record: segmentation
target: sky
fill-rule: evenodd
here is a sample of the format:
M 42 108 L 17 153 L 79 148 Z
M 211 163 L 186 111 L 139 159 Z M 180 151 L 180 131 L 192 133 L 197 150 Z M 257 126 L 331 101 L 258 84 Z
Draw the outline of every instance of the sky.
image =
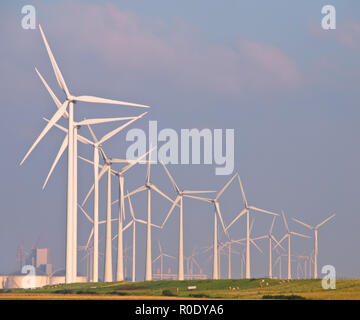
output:
M 37 67 L 60 100 L 65 98 L 56 81 L 38 28 L 25 30 L 21 26 L 21 7 L 30 4 L 36 8 L 36 24 L 41 24 L 68 86 L 73 93 L 99 96 L 151 105 L 149 114 L 131 126 L 147 131 L 149 120 L 158 120 L 158 129 L 171 128 L 177 131 L 194 128 L 235 129 L 235 170 L 241 176 L 249 203 L 276 212 L 284 210 L 292 230 L 311 235 L 310 231 L 291 220 L 296 218 L 314 226 L 335 212 L 337 217 L 319 230 L 319 274 L 323 265 L 334 265 L 338 277 L 359 277 L 360 261 L 356 248 L 360 240 L 358 229 L 360 222 L 358 195 L 360 174 L 358 86 L 360 81 L 360 5 L 358 1 L 302 1 L 295 4 L 288 1 L 140 1 L 8 1 L 0 3 L 1 76 L 0 81 L 0 102 L 2 109 L 0 120 L 2 160 L 0 190 L 0 274 L 17 271 L 16 251 L 22 240 L 27 251 L 38 241 L 40 247 L 48 247 L 54 268 L 63 268 L 65 259 L 66 187 L 66 155 L 62 158 L 45 190 L 41 187 L 65 135 L 54 127 L 20 168 L 19 163 L 44 126 L 43 117 L 51 117 L 56 108 L 34 71 Z M 184 203 L 184 255 L 188 256 L 212 244 L 213 209 L 198 201 L 186 199 Z M 169 165 L 169 170 L 181 188 L 219 190 L 231 176 L 215 176 L 215 165 Z M 171 215 L 164 230 L 153 232 L 153 258 L 159 254 L 158 240 L 166 253 L 177 256 L 178 248 L 178 211 Z M 75 112 L 76 119 L 139 114 L 137 109 L 79 103 Z M 238 184 L 234 182 L 224 194 L 220 204 L 225 223 L 229 223 L 243 207 Z M 263 254 L 252 248 L 252 275 L 259 277 L 267 273 L 267 244 L 259 241 Z M 125 141 L 126 130 L 104 145 L 105 151 L 113 157 L 124 157 L 129 143 Z M 137 230 L 137 279 L 143 279 L 145 256 L 145 227 L 139 226 Z M 92 169 L 89 164 L 79 162 L 79 199 L 83 199 L 92 183 Z M 152 181 L 174 199 L 175 194 L 161 166 L 155 164 L 152 169 Z M 329 3 L 336 7 L 336 30 L 323 30 L 321 8 Z M 145 182 L 145 166 L 139 165 L 125 178 L 126 190 L 132 190 Z M 168 202 L 154 196 L 152 212 L 154 223 L 161 224 L 170 207 Z M 270 227 L 271 217 L 254 212 L 253 236 L 263 235 Z M 313 239 L 293 238 L 293 254 L 306 255 L 313 250 Z M 85 244 L 92 226 L 79 212 L 79 245 Z M 146 215 L 146 198 L 144 193 L 133 198 L 135 214 L 143 220 Z M 233 239 L 244 238 L 245 219 L 241 218 L 229 232 Z M 205 273 L 210 274 L 209 254 L 202 253 L 197 258 Z M 101 182 L 100 217 L 105 218 L 105 181 Z M 233 277 L 240 277 L 240 256 L 233 254 Z M 273 233 L 280 239 L 285 231 L 282 219 L 277 219 Z M 100 125 L 93 129 L 100 137 L 117 125 Z M 91 148 L 79 146 L 79 153 L 88 158 L 93 157 Z M 79 273 L 85 273 L 84 252 L 79 252 Z M 227 262 L 223 255 L 220 275 L 226 278 Z M 131 247 L 131 232 L 125 231 L 125 247 Z M 104 227 L 102 227 L 100 251 L 104 252 Z M 112 198 L 117 198 L 117 185 L 114 178 Z M 92 215 L 92 198 L 84 208 Z M 80 128 L 80 134 L 92 138 L 86 128 Z M 165 262 L 176 273 L 176 262 Z

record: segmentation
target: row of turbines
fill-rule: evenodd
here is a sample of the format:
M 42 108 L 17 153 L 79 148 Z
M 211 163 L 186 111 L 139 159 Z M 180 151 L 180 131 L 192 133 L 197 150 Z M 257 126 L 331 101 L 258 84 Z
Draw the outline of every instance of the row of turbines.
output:
M 248 204 L 239 174 L 235 173 L 222 188 L 219 192 L 211 190 L 191 190 L 180 188 L 164 163 L 162 165 L 175 191 L 175 199 L 168 195 L 151 181 L 151 155 L 157 146 L 150 146 L 150 150 L 133 160 L 128 160 L 109 157 L 102 147 L 104 143 L 133 123 L 145 116 L 147 111 L 136 116 L 126 117 L 87 119 L 80 121 L 74 120 L 74 110 L 77 102 L 111 104 L 139 108 L 150 108 L 145 105 L 84 95 L 80 96 L 75 96 L 70 93 L 42 29 L 39 24 L 40 32 L 52 65 L 58 84 L 65 94 L 65 101 L 61 102 L 54 93 L 39 71 L 35 68 L 37 74 L 57 106 L 57 110 L 51 119 L 44 119 L 47 124 L 21 161 L 21 165 L 51 128 L 55 127 L 64 132 L 65 136 L 42 188 L 44 188 L 63 153 L 67 150 L 67 195 L 65 283 L 77 282 L 77 262 L 78 240 L 77 233 L 78 225 L 77 221 L 79 208 L 93 226 L 87 244 L 83 247 L 89 251 L 91 259 L 91 281 L 99 282 L 99 225 L 106 224 L 104 267 L 104 282 L 113 282 L 113 269 L 112 246 L 113 240 L 117 241 L 117 249 L 115 280 L 120 281 L 124 280 L 124 259 L 123 234 L 129 227 L 133 228 L 132 278 L 135 282 L 136 223 L 146 224 L 146 247 L 145 280 L 152 280 L 152 241 L 151 234 L 152 228 L 163 229 L 175 209 L 179 210 L 178 271 L 178 280 L 184 280 L 184 261 L 183 202 L 185 198 L 192 198 L 209 204 L 209 209 L 213 216 L 212 279 L 219 279 L 219 244 L 218 221 L 227 240 L 229 251 L 232 243 L 245 243 L 245 278 L 251 278 L 250 249 L 251 244 L 259 248 L 255 241 L 267 238 L 269 242 L 269 277 L 273 278 L 272 271 L 272 250 L 281 247 L 281 243 L 287 239 L 288 251 L 288 278 L 291 279 L 291 236 L 310 237 L 290 230 L 283 210 L 282 216 L 286 230 L 285 235 L 278 241 L 272 233 L 276 217 L 278 213 L 258 208 Z M 221 213 L 219 200 L 224 192 L 236 178 L 239 184 L 244 205 L 244 209 L 226 226 Z M 78 197 L 78 158 L 92 165 L 93 169 L 94 182 L 83 201 L 79 204 Z M 257 212 L 272 215 L 273 219 L 269 234 L 255 238 L 251 238 L 251 229 L 250 216 L 251 212 Z M 153 191 L 169 201 L 170 205 L 170 210 L 161 225 L 154 225 L 151 219 L 152 195 Z M 129 170 L 139 163 L 147 163 L 147 169 L 145 183 L 134 190 L 125 192 L 125 178 Z M 147 217 L 146 221 L 136 218 L 133 208 L 131 197 L 140 192 L 147 192 Z M 103 176 L 107 177 L 107 201 L 106 220 L 99 221 L 99 181 Z M 246 216 L 246 237 L 242 239 L 230 239 L 229 230 L 242 216 Z M 125 121 L 125 123 L 98 139 L 91 126 L 97 124 L 114 122 Z M 314 231 L 315 246 L 314 251 L 314 278 L 317 278 L 318 234 L 318 228 L 334 217 L 333 215 L 314 227 L 299 220 L 295 221 Z M 93 160 L 78 155 L 78 142 L 93 147 Z M 114 175 L 118 179 L 119 197 L 115 201 L 111 197 L 111 180 Z M 93 200 L 93 213 L 92 217 L 84 210 L 84 206 L 92 194 Z M 79 129 L 85 126 L 89 129 L 92 140 L 79 134 Z M 131 215 L 130 221 L 126 225 L 125 204 L 127 200 Z M 118 207 L 118 213 L 116 218 L 112 218 L 112 207 L 116 203 Z M 112 222 L 117 222 L 117 231 L 115 237 L 112 236 Z M 61 126 L 58 122 L 63 117 L 67 122 L 67 127 Z M 118 171 L 114 165 L 125 165 Z

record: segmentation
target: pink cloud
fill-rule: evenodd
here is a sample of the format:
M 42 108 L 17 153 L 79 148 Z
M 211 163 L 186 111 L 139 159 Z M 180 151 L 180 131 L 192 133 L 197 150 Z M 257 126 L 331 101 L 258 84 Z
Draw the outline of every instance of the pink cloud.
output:
M 355 48 L 360 46 L 360 24 L 355 22 L 356 21 L 348 21 L 343 27 L 339 27 L 339 33 L 338 38 L 339 42 L 346 46 L 350 48 Z
M 342 23 L 338 23 L 335 30 L 323 30 L 319 24 L 310 23 L 308 26 L 309 34 L 318 39 L 335 41 L 339 44 L 347 48 L 353 49 L 360 47 L 360 24 L 352 19 L 350 19 Z
M 195 91 L 201 93 L 213 93 L 237 96 L 245 92 L 282 91 L 286 89 L 294 89 L 300 84 L 301 74 L 295 61 L 279 48 L 271 44 L 240 39 L 231 46 L 206 41 L 203 32 L 196 27 L 182 22 L 169 24 L 157 19 L 141 17 L 131 12 L 121 10 L 113 4 L 100 5 L 83 3 L 79 1 L 66 1 L 58 4 L 39 4 L 41 11 L 47 13 L 42 15 L 42 23 L 51 45 L 56 41 L 57 48 L 61 48 L 62 52 L 56 51 L 54 55 L 73 62 L 81 57 L 93 56 L 97 57 L 96 66 L 120 75 L 134 73 L 155 81 L 170 83 L 183 91 Z

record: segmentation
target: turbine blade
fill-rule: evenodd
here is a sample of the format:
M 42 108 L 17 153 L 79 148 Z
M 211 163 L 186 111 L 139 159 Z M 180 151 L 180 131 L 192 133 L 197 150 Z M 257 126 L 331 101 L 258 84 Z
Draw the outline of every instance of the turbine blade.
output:
M 200 194 L 209 193 L 213 193 L 217 191 L 209 191 L 197 190 L 199 191 L 195 190 L 183 190 L 183 194 Z
M 152 153 L 148 155 L 150 156 L 149 157 L 147 165 L 146 181 L 147 184 L 150 184 L 151 168 L 151 157 Z M 150 149 L 152 148 L 152 144 L 150 144 Z
M 249 233 L 251 234 L 255 220 L 256 219 L 252 219 L 250 226 L 250 228 Z
M 133 219 L 134 221 L 135 219 L 135 217 L 132 204 L 131 199 L 131 198 L 132 197 L 128 196 L 129 207 L 130 209 L 131 215 Z M 129 196 L 129 193 L 128 194 Z
M 168 214 L 165 219 L 163 223 L 162 224 L 161 228 L 163 228 L 170 215 L 175 207 L 179 201 L 180 200 L 180 196 L 178 195 L 172 205 L 168 213 Z
M 217 214 L 221 222 L 222 227 L 224 232 L 227 236 L 229 239 L 229 235 L 226 228 L 225 227 L 224 223 L 220 209 L 219 203 L 216 201 L 214 202 Z
M 148 223 L 144 220 L 136 218 L 136 219 L 133 220 L 135 221 L 143 224 L 147 224 Z
M 294 235 L 299 236 L 305 238 L 312 238 L 310 236 L 298 233 L 294 232 L 290 231 L 292 232 L 288 232 L 292 235 Z
M 268 238 L 268 235 L 263 235 L 265 236 L 261 236 L 253 238 L 254 241 L 259 240 L 266 238 Z
M 46 179 L 43 185 L 42 189 L 44 189 L 45 188 L 50 177 L 58 162 L 68 145 L 68 135 L 66 135 L 59 150 L 55 159 L 53 163 Z
M 131 163 L 123 168 L 120 172 L 122 174 L 124 173 L 132 167 L 139 162 L 150 153 L 156 148 L 156 146 L 154 147 L 144 154 L 136 159 L 136 160 Z
M 169 178 L 172 183 L 172 184 L 174 188 L 179 195 L 180 191 L 180 190 L 175 182 L 175 181 L 168 170 L 164 163 L 161 162 L 161 163 Z
M 227 182 L 217 195 L 215 199 L 218 200 L 223 193 L 229 186 L 235 178 L 237 176 L 237 172 L 236 174 L 234 174 L 232 178 Z
M 20 165 L 24 164 L 23 163 L 30 154 L 41 140 L 52 127 L 60 118 L 63 114 L 67 107 L 68 103 L 66 100 L 63 105 L 59 108 L 51 119 L 47 124 L 29 150 L 21 162 Z
M 93 223 L 93 220 L 86 212 L 79 203 L 78 206 L 79 207 L 81 211 L 90 222 L 91 223 Z
M 122 231 L 126 231 L 134 222 L 134 220 L 131 220 L 122 230 Z
M 270 236 L 271 238 L 277 245 L 278 246 L 284 250 L 286 250 L 281 246 L 280 242 L 278 242 L 276 238 L 271 234 Z
M 247 212 L 247 209 L 246 208 L 242 210 L 230 223 L 226 228 L 227 229 L 229 229 L 239 218 Z
M 248 208 L 253 210 L 256 211 L 269 214 L 276 216 L 278 216 L 278 214 L 267 210 L 262 209 L 252 206 L 248 206 Z
M 303 225 L 308 228 L 312 230 L 313 228 L 313 227 L 301 221 L 294 218 L 291 219 L 298 223 Z
M 257 245 L 253 239 L 250 239 L 250 241 L 262 254 L 263 252 L 259 246 Z
M 153 184 L 149 184 L 150 188 L 165 198 L 172 203 L 175 201 L 173 200 L 169 197 L 156 186 Z
M 136 189 L 132 191 L 123 197 L 125 198 L 129 197 L 135 194 L 143 191 L 147 189 L 145 186 L 141 186 Z
M 74 100 L 82 102 L 94 103 L 111 104 L 121 105 L 125 106 L 129 106 L 145 108 L 150 108 L 149 106 L 145 105 L 127 102 L 110 99 L 103 98 L 92 96 L 82 95 L 84 96 L 80 96 L 74 97 Z
M 86 119 L 82 121 L 78 122 L 78 125 L 89 125 L 106 123 L 111 122 L 121 121 L 125 120 L 134 119 L 134 117 L 120 117 L 118 118 L 102 118 Z
M 95 143 L 98 143 L 98 140 L 95 134 L 90 125 L 89 123 L 87 126 L 92 137 Z
M 63 77 L 59 68 L 54 57 L 46 38 L 41 26 L 40 24 L 39 27 L 44 43 L 50 59 L 56 78 L 60 87 L 65 93 L 68 98 L 69 96 L 69 92 Z
M 92 237 L 94 232 L 94 228 L 92 228 L 90 233 L 86 246 L 86 250 L 88 248 Z
M 281 210 L 283 220 L 287 231 L 290 232 L 289 229 L 285 215 L 283 210 Z
M 103 143 L 112 137 L 125 128 L 137 120 L 141 118 L 148 113 L 146 112 L 145 112 L 136 117 L 135 117 L 131 120 L 122 125 L 115 129 L 111 131 L 102 137 L 99 143 L 101 144 Z
M 85 206 L 84 205 L 91 194 L 93 192 L 94 188 L 94 183 L 93 183 L 88 192 L 81 205 L 81 206 Z M 102 169 L 99 175 L 98 176 L 98 181 L 100 181 L 100 180 L 107 170 L 107 165 L 103 166 L 102 165 Z M 84 160 L 84 158 L 80 157 L 80 158 Z
M 316 226 L 316 228 L 319 228 L 320 227 L 330 220 L 334 217 L 335 217 L 336 214 L 334 214 L 332 215 Z
M 271 234 L 273 229 L 276 218 L 276 216 L 274 216 L 272 222 L 269 232 L 269 234 Z
M 280 239 L 282 240 L 278 241 L 274 248 L 275 250 L 279 245 L 280 247 L 280 245 L 284 239 L 288 236 L 288 233 L 287 233 Z
M 199 200 L 204 201 L 210 203 L 212 202 L 212 199 L 203 197 L 196 196 L 185 194 L 184 196 L 188 198 L 196 199 Z
M 78 141 L 79 141 L 84 144 L 93 145 L 95 144 L 86 138 L 78 134 L 77 135 Z M 60 125 L 56 123 L 53 125 L 67 134 L 68 133 L 68 129 L 67 129 Z M 48 118 L 43 117 L 43 121 L 44 120 L 47 122 L 51 121 L 47 119 Z
M 246 208 L 248 207 L 248 205 L 244 190 L 241 179 L 239 174 L 237 175 L 238 177 L 238 179 L 241 190 L 243 201 Z
M 49 93 L 55 103 L 58 108 L 60 108 L 62 104 L 61 104 L 59 100 L 54 93 L 45 80 L 40 73 L 36 67 L 35 70 L 39 77 Z M 66 110 L 64 113 L 64 117 L 67 119 L 69 116 Z

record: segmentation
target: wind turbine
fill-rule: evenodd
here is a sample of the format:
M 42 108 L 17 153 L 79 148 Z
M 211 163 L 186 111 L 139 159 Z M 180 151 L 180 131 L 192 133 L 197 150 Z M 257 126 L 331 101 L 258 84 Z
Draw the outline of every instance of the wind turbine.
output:
M 178 276 L 178 280 L 184 280 L 184 266 L 183 243 L 183 197 L 186 195 L 195 194 L 208 193 L 212 193 L 216 191 L 206 191 L 184 190 L 180 190 L 164 163 L 162 163 L 163 167 L 167 174 L 177 194 L 177 196 L 170 209 L 167 216 L 163 222 L 162 227 L 164 226 L 167 220 L 177 204 L 180 202 L 179 227 L 179 247 Z M 221 222 L 223 217 L 220 216 Z M 223 224 L 224 230 L 225 228 Z
M 311 226 L 305 223 L 294 218 L 292 219 L 296 222 L 314 231 L 314 242 L 315 240 L 314 249 L 314 279 L 316 279 L 318 278 L 317 269 L 318 249 L 318 229 L 323 225 L 334 217 L 335 217 L 336 214 L 334 214 L 324 220 L 322 222 L 315 226 Z
M 143 191 L 147 191 L 147 224 L 146 257 L 145 280 L 148 281 L 152 280 L 152 261 L 151 238 L 151 224 L 152 226 L 151 219 L 151 191 L 154 191 L 169 201 L 174 205 L 174 201 L 169 197 L 155 185 L 151 181 L 151 153 L 147 163 L 147 172 L 146 177 L 145 184 L 137 188 L 129 193 L 126 197 L 128 197 Z M 151 148 L 151 151 L 155 149 L 153 148 Z M 160 227 L 163 228 L 163 225 Z
M 194 264 L 199 269 L 199 273 L 202 274 L 202 269 L 199 264 L 195 257 L 196 255 L 196 248 L 194 248 L 191 255 L 187 257 L 184 257 L 185 261 L 186 261 L 187 273 L 187 279 L 189 280 L 193 279 L 193 274 Z
M 79 203 L 78 206 L 88 221 L 92 224 L 93 224 L 92 228 L 90 232 L 88 240 L 86 244 L 83 248 L 87 253 L 85 257 L 82 259 L 84 259 L 89 256 L 90 262 L 90 274 L 89 280 L 93 281 L 94 283 L 94 279 L 92 279 L 93 274 L 92 270 L 94 269 L 95 262 L 94 264 L 94 229 L 95 231 L 94 225 L 94 221 L 87 213 Z M 100 225 L 106 223 L 106 220 L 98 221 L 98 225 Z M 92 247 L 90 247 L 90 243 L 92 239 L 93 240 Z M 110 221 L 117 221 L 117 219 L 113 219 Z
M 106 241 L 105 264 L 105 273 L 104 282 L 112 282 L 112 252 L 111 239 L 112 235 L 111 228 L 111 207 L 112 203 L 111 198 L 111 174 L 115 175 L 119 177 L 119 192 L 122 205 L 120 204 L 118 220 L 118 248 L 117 271 L 117 281 L 121 281 L 124 280 L 123 263 L 123 239 L 122 235 L 123 227 L 123 220 L 125 217 L 123 187 L 124 189 L 124 173 L 148 155 L 153 149 L 147 152 L 130 163 L 119 171 L 115 171 L 110 166 L 115 163 L 122 163 L 128 160 L 113 158 L 108 158 L 102 149 L 101 149 L 105 162 L 105 166 L 97 165 L 102 168 L 102 169 L 98 177 L 97 184 L 103 175 L 107 172 L 107 218 Z M 92 192 L 95 189 L 96 183 L 94 182 L 84 200 L 83 203 L 84 204 Z M 82 157 L 79 157 L 83 160 L 94 165 L 97 164 Z M 92 134 L 94 134 L 91 129 L 90 127 Z M 94 137 L 96 139 L 95 134 Z
M 196 196 L 189 194 L 185 194 L 186 197 L 196 199 L 207 202 L 213 204 L 214 208 L 214 217 L 213 248 L 213 279 L 219 279 L 218 260 L 218 231 L 217 220 L 219 216 L 219 218 L 223 228 L 224 232 L 229 239 L 229 236 L 224 224 L 220 209 L 219 200 L 221 196 L 224 192 L 229 186 L 236 177 L 237 172 L 223 187 L 218 193 L 215 198 L 208 198 Z
M 237 175 L 239 183 L 241 190 L 243 202 L 245 207 L 230 223 L 226 228 L 227 231 L 242 215 L 246 214 L 246 279 L 250 279 L 251 272 L 250 261 L 250 210 L 273 215 L 278 217 L 278 214 L 270 211 L 258 208 L 254 206 L 248 205 L 243 186 L 239 175 Z
M 77 178 L 75 174 L 77 167 L 77 129 L 74 130 L 74 104 L 77 102 L 84 102 L 110 104 L 114 104 L 126 106 L 141 107 L 147 108 L 149 106 L 91 96 L 75 96 L 70 93 L 60 70 L 53 55 L 41 26 L 39 25 L 40 32 L 48 54 L 58 83 L 60 87 L 64 92 L 66 96 L 66 100 L 61 104 L 57 98 L 56 99 L 47 85 L 46 87 L 57 105 L 58 109 L 28 151 L 21 162 L 20 165 L 24 162 L 40 141 L 59 119 L 63 116 L 68 119 L 68 168 L 67 191 L 67 202 L 66 257 L 66 272 L 65 279 L 66 283 L 73 283 L 76 279 L 76 263 L 75 259 L 77 252 L 74 242 L 74 223 L 77 207 L 76 195 L 77 187 Z
M 232 243 L 236 242 L 232 240 L 228 240 L 230 241 L 227 241 L 220 246 L 219 251 L 221 254 L 221 251 L 227 247 L 228 251 L 224 254 L 228 257 L 228 279 L 231 279 L 232 275 L 232 254 L 236 254 L 240 255 L 240 252 L 237 251 L 232 248 Z
M 125 227 L 123 231 L 125 231 L 128 226 L 132 225 L 133 227 L 133 241 L 132 250 L 133 248 L 132 257 L 132 281 L 135 282 L 135 276 L 136 264 L 135 266 L 136 258 L 136 224 L 137 222 L 148 225 L 147 224 L 147 222 L 141 219 L 137 219 L 134 214 L 133 206 L 132 205 L 131 198 L 127 192 L 127 196 L 129 204 L 130 211 L 132 219 L 129 224 Z M 151 223 L 151 227 L 153 227 L 162 228 L 159 226 Z
M 272 242 L 273 241 L 277 244 L 283 249 L 284 249 L 279 243 L 276 239 L 272 233 L 276 217 L 277 216 L 274 216 L 269 231 L 270 232 L 266 235 L 257 237 L 252 240 L 258 240 L 268 238 L 269 242 L 269 278 L 271 278 L 273 277 L 272 270 L 272 249 L 273 245 Z
M 251 238 L 251 233 L 254 225 L 255 219 L 256 218 L 253 218 L 250 225 L 249 226 L 249 230 L 248 235 L 244 238 L 237 240 L 232 240 L 232 242 L 240 243 L 240 244 L 244 242 L 247 244 L 247 240 L 249 243 L 249 247 L 251 243 L 260 253 L 263 253 L 262 249 L 257 245 L 255 241 L 259 240 L 256 238 Z M 245 261 L 246 263 L 246 258 Z
M 305 238 L 310 238 L 309 236 L 294 232 L 289 230 L 289 229 L 285 215 L 283 209 L 282 211 L 281 210 L 282 214 L 283 221 L 287 231 L 285 235 L 283 237 L 274 248 L 275 248 L 280 245 L 282 241 L 286 238 L 287 238 L 288 242 L 288 278 L 290 281 L 291 277 L 291 235 L 297 236 Z
M 151 262 L 154 263 L 160 259 L 160 280 L 163 280 L 163 271 L 164 257 L 166 257 L 172 259 L 176 259 L 176 258 L 163 252 L 162 249 L 160 242 L 160 240 L 158 243 L 160 254 Z
M 116 118 L 94 119 L 85 120 L 79 123 L 73 121 L 73 129 L 78 128 L 82 125 L 87 125 L 95 141 L 93 142 L 77 134 L 76 139 L 83 143 L 94 147 L 94 170 L 95 174 L 98 173 L 99 163 L 98 153 L 100 150 L 104 158 L 106 156 L 101 146 L 105 142 L 126 127 L 146 114 L 146 112 L 138 116 Z M 98 180 L 95 184 L 94 203 L 94 260 L 95 262 L 93 270 L 93 282 L 98 282 Z M 90 124 L 98 124 L 119 121 L 130 120 L 124 124 L 111 131 L 98 140 L 92 130 Z M 53 125 L 66 133 L 66 135 L 56 157 L 43 186 L 44 189 L 57 163 L 68 145 L 68 131 L 69 130 L 56 123 Z M 77 237 L 77 217 L 76 210 L 74 210 L 74 219 L 73 223 L 74 231 L 74 244 L 76 247 Z M 108 264 L 109 258 L 105 259 L 107 266 L 107 274 L 104 281 L 111 281 L 111 270 L 109 270 Z M 77 201 L 77 193 L 75 190 L 73 199 Z M 76 169 L 74 165 L 74 175 L 77 176 Z M 44 118 L 45 121 L 49 122 L 49 119 Z M 77 260 L 75 255 L 74 260 L 75 262 Z M 73 146 L 77 146 L 76 142 Z M 73 185 L 77 188 L 77 184 Z M 107 255 L 108 257 L 109 251 L 108 250 Z M 81 204 L 84 205 L 85 201 Z M 73 153 L 77 155 L 77 152 Z M 123 162 L 127 162 L 124 159 Z
M 101 147 L 101 145 L 130 124 L 144 116 L 148 112 L 144 112 L 143 114 L 133 117 L 109 118 L 84 120 L 80 122 L 73 122 L 73 129 L 77 130 L 83 125 L 87 125 L 94 139 L 94 143 L 78 134 L 76 134 L 76 139 L 82 143 L 90 145 L 94 147 L 94 172 L 98 172 L 99 164 L 98 152 L 101 151 L 104 157 L 106 157 Z M 98 222 L 99 218 L 98 207 L 98 181 L 94 198 L 94 259 L 96 262 L 93 269 L 93 276 L 94 282 L 98 282 Z M 96 137 L 89 124 L 96 124 L 127 120 L 128 120 L 126 123 L 111 131 L 99 140 Z M 44 189 L 55 167 L 68 145 L 68 131 L 69 130 L 56 123 L 53 125 L 66 133 L 66 135 L 51 168 L 43 186 Z M 75 247 L 77 242 L 77 210 L 74 209 L 73 226 L 74 230 L 73 234 L 75 239 L 73 239 Z M 74 185 L 74 201 L 77 200 L 77 182 Z M 77 162 L 75 162 L 74 171 L 74 176 L 77 176 Z M 76 263 L 77 259 L 75 255 L 73 260 L 75 264 L 74 268 L 76 269 Z M 77 150 L 77 144 L 75 141 L 74 146 Z M 44 118 L 45 121 L 49 122 L 49 119 Z M 74 155 L 78 152 L 74 151 Z M 124 159 L 123 162 L 127 162 Z

